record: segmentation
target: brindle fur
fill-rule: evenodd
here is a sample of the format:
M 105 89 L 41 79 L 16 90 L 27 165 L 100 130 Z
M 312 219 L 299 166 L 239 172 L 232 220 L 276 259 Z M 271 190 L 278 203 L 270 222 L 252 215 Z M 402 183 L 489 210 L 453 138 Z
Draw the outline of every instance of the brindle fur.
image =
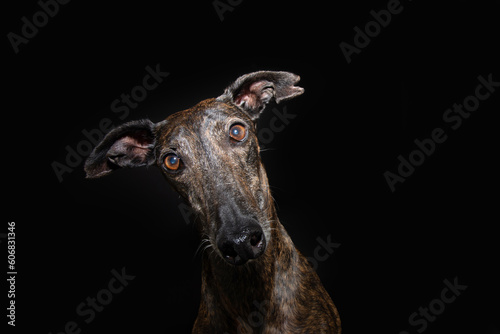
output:
M 200 218 L 199 231 L 202 238 L 202 291 L 199 311 L 192 333 L 263 333 L 267 334 L 300 333 L 341 333 L 340 320 L 337 310 L 318 277 L 305 258 L 296 248 L 277 217 L 264 168 L 261 162 L 255 122 L 267 103 L 272 99 L 279 102 L 302 94 L 303 89 L 294 85 L 300 78 L 292 73 L 260 71 L 240 77 L 218 98 L 204 100 L 191 108 L 174 114 L 156 125 L 148 120 L 130 122 L 110 132 L 96 148 L 87 161 L 85 168 L 88 177 L 101 177 L 120 167 L 133 167 L 157 164 L 173 188 L 189 203 Z M 259 222 L 265 242 L 263 254 L 239 266 L 227 263 L 217 246 L 217 238 L 224 233 L 239 233 L 249 221 Z M 233 124 L 244 124 L 248 134 L 244 142 L 234 142 L 228 139 L 228 129 Z M 164 157 L 173 152 L 182 160 L 182 169 L 173 173 L 164 168 Z

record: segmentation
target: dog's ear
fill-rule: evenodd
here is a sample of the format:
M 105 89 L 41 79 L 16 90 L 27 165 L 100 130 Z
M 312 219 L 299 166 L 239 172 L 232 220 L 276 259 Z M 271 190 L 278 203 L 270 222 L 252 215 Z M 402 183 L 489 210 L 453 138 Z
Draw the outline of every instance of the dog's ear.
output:
M 224 93 L 216 99 L 217 101 L 233 103 L 247 113 L 252 120 L 257 120 L 260 114 L 268 103 L 273 99 L 278 103 L 302 94 L 304 90 L 303 88 L 294 86 L 300 79 L 300 76 L 287 72 L 265 71 L 260 71 L 247 74 L 240 77 L 233 83 L 225 89 Z
M 149 120 L 140 120 L 126 123 L 114 129 L 108 133 L 99 145 L 95 148 L 86 161 L 84 168 L 87 178 L 95 178 L 104 176 L 119 168 L 137 167 L 150 165 L 155 162 L 153 149 L 155 144 L 155 124 Z

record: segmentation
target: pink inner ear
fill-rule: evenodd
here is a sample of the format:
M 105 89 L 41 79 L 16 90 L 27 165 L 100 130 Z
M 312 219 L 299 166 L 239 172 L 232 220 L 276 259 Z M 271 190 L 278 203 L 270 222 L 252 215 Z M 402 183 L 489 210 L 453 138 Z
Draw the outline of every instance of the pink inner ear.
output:
M 264 81 L 258 81 L 243 87 L 234 100 L 235 104 L 245 107 L 252 110 L 259 108 L 262 104 L 267 103 L 272 96 L 272 91 L 271 93 L 264 87 L 270 82 Z
M 108 156 L 118 156 L 123 155 L 127 156 L 131 159 L 135 160 L 144 161 L 149 153 L 150 150 L 151 140 L 147 138 L 147 134 L 142 131 L 137 131 L 129 135 L 125 136 L 116 141 L 111 147 L 108 152 Z
M 142 160 L 146 157 L 149 151 L 148 145 L 146 142 L 142 142 L 136 138 L 130 137 L 125 137 L 121 140 L 123 141 L 123 145 L 134 155 L 138 157 Z
M 242 90 L 237 96 L 234 101 L 236 105 L 241 106 L 243 106 L 251 109 L 255 108 L 257 97 L 255 93 L 253 93 L 248 89 L 242 89 Z
M 139 137 L 134 137 L 126 136 L 120 139 L 120 140 L 124 146 L 130 146 L 141 149 L 148 149 L 149 145 L 149 143 L 146 139 Z

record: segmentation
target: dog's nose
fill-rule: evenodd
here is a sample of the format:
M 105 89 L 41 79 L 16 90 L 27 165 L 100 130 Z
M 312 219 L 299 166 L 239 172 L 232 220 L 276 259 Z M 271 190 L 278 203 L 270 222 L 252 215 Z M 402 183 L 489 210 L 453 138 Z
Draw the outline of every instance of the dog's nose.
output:
M 240 233 L 225 233 L 218 238 L 217 245 L 224 259 L 229 263 L 235 265 L 241 265 L 247 262 L 248 260 L 257 258 L 264 252 L 266 244 L 265 237 L 261 228 L 258 226 L 256 227 L 243 229 Z

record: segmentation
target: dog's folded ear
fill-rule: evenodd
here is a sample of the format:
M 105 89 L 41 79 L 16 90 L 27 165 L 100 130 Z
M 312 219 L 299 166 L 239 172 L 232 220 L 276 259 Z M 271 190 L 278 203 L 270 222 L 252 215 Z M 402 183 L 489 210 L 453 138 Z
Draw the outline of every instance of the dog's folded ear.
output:
M 107 175 L 116 169 L 121 168 L 137 167 L 150 165 L 155 162 L 153 149 L 155 142 L 155 124 L 149 120 L 140 120 L 126 123 L 114 129 L 108 133 L 99 145 L 95 148 L 86 161 L 84 168 L 87 178 L 95 178 Z
M 240 77 L 225 89 L 224 93 L 215 100 L 234 104 L 247 113 L 252 120 L 257 120 L 260 114 L 268 103 L 273 99 L 278 103 L 285 100 L 301 95 L 304 91 L 302 87 L 293 86 L 300 80 L 299 76 L 289 72 L 265 71 L 260 71 L 247 74 Z

